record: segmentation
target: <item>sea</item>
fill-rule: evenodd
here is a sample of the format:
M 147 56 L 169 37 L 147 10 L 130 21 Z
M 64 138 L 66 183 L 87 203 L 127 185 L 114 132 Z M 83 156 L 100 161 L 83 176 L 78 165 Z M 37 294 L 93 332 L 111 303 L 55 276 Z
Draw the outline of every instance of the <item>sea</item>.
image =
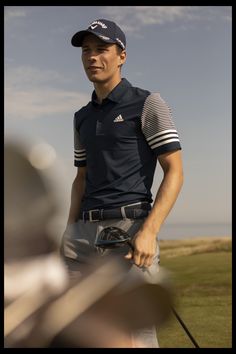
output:
M 159 240 L 182 239 L 201 237 L 222 237 L 227 236 L 232 237 L 232 224 L 228 223 L 223 224 L 223 223 L 219 224 L 215 223 L 209 224 L 211 223 L 199 223 L 193 224 L 195 223 L 177 224 L 171 224 L 165 223 L 162 227 L 158 235 Z

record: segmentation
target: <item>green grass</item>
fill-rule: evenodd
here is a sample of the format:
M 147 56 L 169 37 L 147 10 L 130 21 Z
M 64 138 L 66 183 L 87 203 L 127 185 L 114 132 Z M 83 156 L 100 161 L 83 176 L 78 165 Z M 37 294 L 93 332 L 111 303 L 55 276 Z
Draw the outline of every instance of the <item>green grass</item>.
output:
M 220 250 L 217 244 L 215 252 L 211 248 L 210 252 L 202 253 L 195 253 L 188 255 L 179 255 L 173 258 L 173 252 L 171 257 L 161 253 L 161 265 L 171 272 L 171 281 L 175 294 L 175 308 L 182 319 L 201 348 L 232 348 L 232 292 L 232 255 L 231 248 Z M 161 348 L 189 348 L 194 347 L 187 335 L 175 317 L 171 316 L 158 330 L 158 339 Z M 176 242 L 176 250 L 178 246 Z

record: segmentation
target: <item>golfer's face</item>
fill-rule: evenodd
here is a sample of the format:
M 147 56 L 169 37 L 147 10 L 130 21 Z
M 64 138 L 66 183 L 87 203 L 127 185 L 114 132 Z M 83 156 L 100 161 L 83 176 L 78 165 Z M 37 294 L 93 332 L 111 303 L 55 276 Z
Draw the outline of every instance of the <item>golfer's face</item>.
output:
M 90 81 L 95 82 L 106 82 L 115 76 L 120 74 L 120 70 L 119 67 L 124 61 L 123 55 L 118 53 L 116 44 L 112 44 L 106 43 L 101 40 L 95 36 L 91 34 L 86 36 L 83 42 L 82 49 L 82 60 L 85 71 Z

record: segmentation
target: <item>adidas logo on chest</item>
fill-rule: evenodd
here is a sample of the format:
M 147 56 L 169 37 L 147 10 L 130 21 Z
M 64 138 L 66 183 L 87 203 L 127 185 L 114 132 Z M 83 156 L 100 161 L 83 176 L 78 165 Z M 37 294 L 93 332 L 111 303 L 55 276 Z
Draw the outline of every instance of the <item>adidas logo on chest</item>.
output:
M 112 121 L 116 123 L 120 122 L 124 122 L 124 120 L 121 114 L 120 115 L 116 117 L 116 118 Z

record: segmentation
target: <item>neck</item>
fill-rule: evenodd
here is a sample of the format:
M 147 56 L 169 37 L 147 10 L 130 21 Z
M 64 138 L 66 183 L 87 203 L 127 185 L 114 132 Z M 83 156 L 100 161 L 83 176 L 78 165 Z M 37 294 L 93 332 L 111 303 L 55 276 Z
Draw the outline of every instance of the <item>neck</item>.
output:
M 105 99 L 114 88 L 120 83 L 121 79 L 121 77 L 118 77 L 118 78 L 111 80 L 107 82 L 98 82 L 94 83 L 94 86 L 98 101 L 99 101 L 100 104 L 104 98 Z

